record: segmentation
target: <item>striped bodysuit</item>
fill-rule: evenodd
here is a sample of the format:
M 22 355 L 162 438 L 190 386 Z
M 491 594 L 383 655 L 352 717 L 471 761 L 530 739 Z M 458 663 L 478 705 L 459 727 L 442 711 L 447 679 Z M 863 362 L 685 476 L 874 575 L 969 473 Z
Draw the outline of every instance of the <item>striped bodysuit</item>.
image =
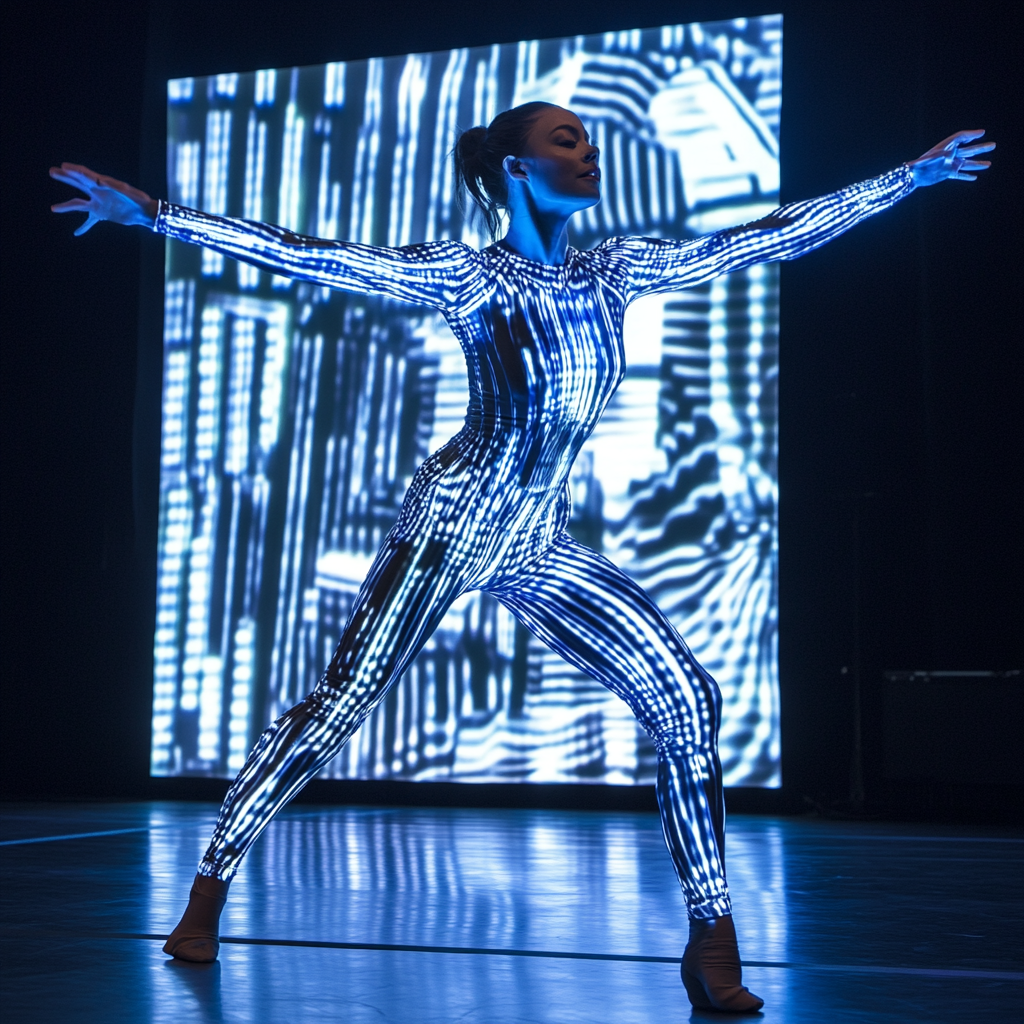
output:
M 339 751 L 428 639 L 454 598 L 471 589 L 488 590 L 553 650 L 624 699 L 657 747 L 657 791 L 664 833 L 691 917 L 706 918 L 731 913 L 724 864 L 724 803 L 717 747 L 720 701 L 719 689 L 651 599 L 613 563 L 572 539 L 565 530 L 570 511 L 567 480 L 573 461 L 624 375 L 623 316 L 630 301 L 649 292 L 679 290 L 757 263 L 798 257 L 910 193 L 914 186 L 906 166 L 816 200 L 788 205 L 755 223 L 686 241 L 632 237 L 612 238 L 591 251 L 568 250 L 563 265 L 549 266 L 521 257 L 499 243 L 481 251 L 451 240 L 391 249 L 308 238 L 271 226 L 211 216 L 161 202 L 154 230 L 303 281 L 435 307 L 442 312 L 466 354 L 470 399 L 464 428 L 423 463 L 358 595 L 333 659 L 314 691 L 265 730 L 227 795 L 200 873 L 230 880 L 243 855 L 276 812 Z

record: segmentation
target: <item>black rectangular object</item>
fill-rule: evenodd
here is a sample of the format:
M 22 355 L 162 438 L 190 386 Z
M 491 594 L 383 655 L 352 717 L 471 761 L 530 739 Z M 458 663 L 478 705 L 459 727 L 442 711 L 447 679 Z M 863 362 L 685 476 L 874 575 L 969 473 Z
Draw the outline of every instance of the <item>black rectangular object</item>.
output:
M 883 687 L 884 776 L 890 780 L 982 785 L 1024 785 L 1024 683 L 1019 673 L 886 672 Z

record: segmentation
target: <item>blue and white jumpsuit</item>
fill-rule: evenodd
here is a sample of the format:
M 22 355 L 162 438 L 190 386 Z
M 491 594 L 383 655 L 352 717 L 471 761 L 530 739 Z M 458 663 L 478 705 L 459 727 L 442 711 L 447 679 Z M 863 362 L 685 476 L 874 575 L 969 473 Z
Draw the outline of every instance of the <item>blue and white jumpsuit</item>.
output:
M 630 301 L 650 292 L 676 291 L 757 263 L 798 257 L 910 193 L 914 186 L 907 166 L 819 199 L 785 206 L 761 221 L 688 241 L 616 237 L 589 251 L 568 250 L 563 265 L 549 266 L 526 259 L 497 243 L 480 252 L 453 240 L 388 249 L 302 237 L 277 227 L 207 215 L 161 202 L 155 230 L 290 277 L 348 291 L 377 294 L 441 310 L 466 354 L 470 398 L 464 428 L 418 468 L 399 515 L 363 583 L 333 659 L 313 692 L 265 730 L 229 791 L 199 873 L 227 880 L 270 819 L 339 751 L 419 651 L 456 597 L 469 590 L 486 590 L 552 649 L 625 700 L 656 745 L 659 761 L 657 791 L 664 832 L 691 918 L 706 918 L 731 913 L 724 863 L 724 803 L 717 743 L 721 701 L 718 687 L 646 592 L 609 561 L 566 533 L 570 507 L 567 479 L 573 462 L 624 375 L 623 318 Z

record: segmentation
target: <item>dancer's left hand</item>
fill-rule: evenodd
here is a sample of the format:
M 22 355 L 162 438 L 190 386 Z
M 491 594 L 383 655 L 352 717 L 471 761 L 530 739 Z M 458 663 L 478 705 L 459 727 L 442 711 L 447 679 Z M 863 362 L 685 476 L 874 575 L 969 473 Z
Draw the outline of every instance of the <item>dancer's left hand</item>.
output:
M 908 162 L 916 186 L 930 185 L 946 180 L 974 181 L 977 175 L 969 172 L 985 170 L 992 165 L 990 161 L 973 159 L 979 154 L 995 149 L 995 142 L 989 142 L 967 145 L 984 135 L 984 130 L 964 130 L 956 133 L 932 148 L 915 160 Z

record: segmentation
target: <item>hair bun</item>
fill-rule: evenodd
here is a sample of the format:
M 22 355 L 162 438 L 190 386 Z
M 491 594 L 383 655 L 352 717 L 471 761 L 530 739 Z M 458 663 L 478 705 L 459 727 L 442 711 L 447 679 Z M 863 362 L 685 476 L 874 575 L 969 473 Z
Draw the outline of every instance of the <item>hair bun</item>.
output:
M 484 145 L 487 133 L 487 128 L 483 126 L 478 126 L 462 131 L 457 140 L 456 147 L 464 165 L 470 165 L 476 163 L 480 156 L 480 152 Z

